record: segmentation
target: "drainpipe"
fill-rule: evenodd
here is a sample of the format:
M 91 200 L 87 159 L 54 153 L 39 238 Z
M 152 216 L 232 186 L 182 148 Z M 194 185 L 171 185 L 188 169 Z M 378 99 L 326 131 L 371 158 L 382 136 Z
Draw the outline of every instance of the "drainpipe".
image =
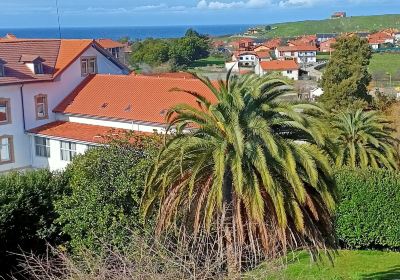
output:
M 20 89 L 21 102 L 22 108 L 23 125 L 23 129 L 25 133 L 26 132 L 26 128 L 25 111 L 24 105 L 23 88 L 24 84 L 21 84 Z

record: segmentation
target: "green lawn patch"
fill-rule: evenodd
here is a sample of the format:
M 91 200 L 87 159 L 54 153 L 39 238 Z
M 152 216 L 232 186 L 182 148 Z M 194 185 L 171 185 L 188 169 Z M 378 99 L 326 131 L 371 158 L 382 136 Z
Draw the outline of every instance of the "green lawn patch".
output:
M 374 54 L 372 58 L 370 63 L 369 70 L 373 73 L 379 72 L 384 73 L 390 73 L 393 77 L 391 78 L 395 78 L 400 79 L 400 53 L 376 53 L 378 54 Z
M 400 253 L 394 252 L 368 251 L 356 251 L 340 250 L 334 260 L 334 266 L 325 258 L 321 263 L 311 263 L 309 255 L 304 252 L 300 253 L 289 261 L 287 268 L 282 271 L 272 273 L 268 273 L 266 268 L 261 267 L 250 274 L 249 279 L 276 280 L 318 280 L 376 280 L 391 280 L 400 279 Z
M 210 57 L 198 60 L 193 62 L 189 67 L 190 68 L 200 67 L 215 66 L 224 66 L 225 64 L 225 59 L 221 57 L 216 57 L 210 56 Z

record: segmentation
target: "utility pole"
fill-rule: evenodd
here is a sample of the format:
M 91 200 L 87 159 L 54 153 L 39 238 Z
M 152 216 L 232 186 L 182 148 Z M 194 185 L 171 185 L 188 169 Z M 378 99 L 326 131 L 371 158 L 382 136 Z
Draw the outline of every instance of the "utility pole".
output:
M 389 87 L 392 87 L 392 77 L 391 73 L 388 72 L 385 74 L 389 76 Z

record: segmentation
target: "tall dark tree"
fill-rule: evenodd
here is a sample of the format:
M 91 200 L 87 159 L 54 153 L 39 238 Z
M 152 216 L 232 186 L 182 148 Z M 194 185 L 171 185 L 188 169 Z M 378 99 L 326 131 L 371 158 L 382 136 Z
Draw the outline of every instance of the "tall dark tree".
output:
M 368 72 L 368 66 L 372 55 L 372 51 L 367 41 L 356 36 L 344 37 L 339 38 L 334 46 L 335 50 L 322 78 L 321 85 L 324 90 L 324 93 L 319 100 L 325 105 L 327 109 L 333 110 L 362 107 L 368 104 L 371 100 L 367 88 L 371 80 L 371 76 Z

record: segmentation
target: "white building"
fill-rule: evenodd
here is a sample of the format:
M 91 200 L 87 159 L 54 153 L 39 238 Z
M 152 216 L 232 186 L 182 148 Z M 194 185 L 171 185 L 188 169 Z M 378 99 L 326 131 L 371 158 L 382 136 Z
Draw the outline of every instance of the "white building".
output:
M 271 61 L 263 61 L 259 62 L 255 68 L 255 72 L 256 74 L 261 76 L 272 72 L 278 72 L 282 75 L 290 79 L 297 80 L 299 79 L 299 66 L 295 60 L 273 60 Z
M 288 46 L 278 47 L 275 51 L 275 55 L 277 59 L 296 59 L 298 63 L 312 63 L 316 62 L 317 48 L 314 46 L 309 45 L 305 45 L 303 46 Z
M 56 121 L 56 114 L 51 110 L 58 104 L 89 75 L 97 73 L 128 74 L 129 70 L 113 57 L 109 52 L 105 50 L 97 43 L 91 40 L 58 40 L 11 39 L 7 40 L 0 40 L 0 172 L 27 168 L 38 167 L 34 161 L 35 155 L 41 155 L 43 162 L 51 163 L 46 156 L 52 150 L 47 149 L 48 140 L 36 138 L 37 145 L 34 150 L 34 139 L 27 132 L 32 129 Z M 40 143 L 45 145 L 39 148 Z

